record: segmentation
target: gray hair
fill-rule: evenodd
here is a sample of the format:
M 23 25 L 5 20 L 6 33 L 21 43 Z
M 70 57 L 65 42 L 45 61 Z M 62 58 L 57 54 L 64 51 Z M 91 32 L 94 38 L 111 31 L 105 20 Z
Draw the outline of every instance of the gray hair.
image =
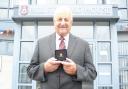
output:
M 58 6 L 55 11 L 54 13 L 54 17 L 53 20 L 55 20 L 56 15 L 59 13 L 64 12 L 68 12 L 70 16 L 72 21 L 73 21 L 73 17 L 71 8 L 67 6 Z

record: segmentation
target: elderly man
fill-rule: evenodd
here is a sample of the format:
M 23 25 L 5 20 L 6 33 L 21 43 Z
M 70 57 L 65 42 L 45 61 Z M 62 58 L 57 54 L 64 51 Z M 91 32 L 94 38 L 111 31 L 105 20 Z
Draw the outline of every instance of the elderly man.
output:
M 75 36 L 70 33 L 73 21 L 72 13 L 70 9 L 67 7 L 60 7 L 56 9 L 54 16 L 54 21 L 55 33 L 52 34 L 46 37 L 39 39 L 37 42 L 33 56 L 31 60 L 30 64 L 27 69 L 28 75 L 31 79 L 39 81 L 41 85 L 41 89 L 82 89 L 82 82 L 86 82 L 88 87 L 85 89 L 90 89 L 88 88 L 91 84 L 92 85 L 94 79 L 96 78 L 97 74 L 96 70 L 93 63 L 91 54 L 89 46 L 87 42 Z M 66 49 L 67 53 L 65 54 L 66 56 L 65 60 L 58 60 L 55 56 L 55 50 L 59 50 Z

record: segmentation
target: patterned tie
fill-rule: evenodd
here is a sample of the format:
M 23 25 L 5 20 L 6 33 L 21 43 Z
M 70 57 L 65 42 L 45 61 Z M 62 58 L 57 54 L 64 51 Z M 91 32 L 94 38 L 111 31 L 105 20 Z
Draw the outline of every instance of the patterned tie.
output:
M 64 39 L 65 41 L 64 37 L 60 37 L 59 40 L 61 40 L 59 45 L 59 49 L 65 49 L 65 44 Z

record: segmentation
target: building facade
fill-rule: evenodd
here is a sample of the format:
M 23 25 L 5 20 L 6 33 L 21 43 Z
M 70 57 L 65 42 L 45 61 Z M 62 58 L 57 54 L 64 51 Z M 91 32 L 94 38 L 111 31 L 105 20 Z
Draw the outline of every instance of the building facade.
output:
M 0 11 L 2 14 L 0 17 L 0 28 L 5 30 L 8 28 L 14 30 L 14 37 L 7 37 L 1 36 L 0 41 L 0 46 L 2 50 L 0 50 L 0 54 L 9 55 L 13 55 L 13 72 L 12 89 L 39 89 L 38 83 L 28 78 L 27 74 L 26 69 L 30 61 L 33 51 L 35 43 L 38 38 L 43 37 L 54 32 L 53 21 L 52 16 L 53 18 L 53 13 L 55 9 L 58 5 L 67 5 L 72 8 L 73 13 L 74 21 L 71 33 L 89 42 L 91 50 L 93 57 L 93 61 L 95 65 L 98 72 L 98 76 L 94 83 L 94 89 L 128 89 L 128 5 L 127 0 L 89 0 L 91 1 L 83 0 L 28 0 L 3 0 L 3 4 L 0 4 Z M 86 84 L 83 83 L 83 89 L 86 89 Z M 12 50 L 12 45 L 14 46 Z

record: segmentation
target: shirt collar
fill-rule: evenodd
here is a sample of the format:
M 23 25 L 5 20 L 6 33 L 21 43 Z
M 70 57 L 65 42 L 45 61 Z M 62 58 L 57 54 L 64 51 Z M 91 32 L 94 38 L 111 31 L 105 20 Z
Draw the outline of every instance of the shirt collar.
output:
M 68 33 L 65 37 L 64 35 L 64 39 L 67 40 L 69 39 L 69 35 Z M 61 36 L 56 33 L 56 39 L 60 40 L 59 39 L 60 37 Z

